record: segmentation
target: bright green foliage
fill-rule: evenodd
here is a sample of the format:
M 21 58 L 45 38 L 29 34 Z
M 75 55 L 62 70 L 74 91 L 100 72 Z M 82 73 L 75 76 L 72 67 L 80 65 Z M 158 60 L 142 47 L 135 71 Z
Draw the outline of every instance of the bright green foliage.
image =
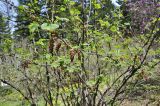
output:
M 29 26 L 30 32 L 33 32 L 37 30 L 39 26 L 39 24 L 35 22 L 31 23 Z
M 42 29 L 45 30 L 49 31 L 53 31 L 59 27 L 59 25 L 55 24 L 53 24 L 43 23 L 41 26 Z
M 126 30 L 131 24 L 127 21 L 123 22 L 125 17 L 123 14 L 121 9 L 112 5 L 111 1 L 107 0 L 103 0 L 100 2 L 95 0 L 91 1 L 86 0 L 82 1 L 64 0 L 53 1 L 51 0 L 46 1 L 44 0 L 33 0 L 20 3 L 17 20 L 21 21 L 16 25 L 22 25 L 24 29 L 20 33 L 16 31 L 22 27 L 20 26 L 16 26 L 15 36 L 19 34 L 22 37 L 18 39 L 5 39 L 3 43 L 1 63 L 0 65 L 1 75 L 0 80 L 8 85 L 17 92 L 17 97 L 20 96 L 17 101 L 23 100 L 30 105 L 42 103 L 51 106 L 92 106 L 113 105 L 120 102 L 121 99 L 125 98 L 124 95 L 129 96 L 131 92 L 137 84 L 152 78 L 153 70 L 158 69 L 159 60 L 158 56 L 160 52 L 159 45 L 159 31 L 157 26 L 158 22 L 156 16 L 154 21 L 148 24 L 151 29 L 145 35 L 141 34 L 134 36 L 125 36 Z M 129 32 L 130 35 L 135 33 Z M 148 89 L 145 85 L 144 87 Z

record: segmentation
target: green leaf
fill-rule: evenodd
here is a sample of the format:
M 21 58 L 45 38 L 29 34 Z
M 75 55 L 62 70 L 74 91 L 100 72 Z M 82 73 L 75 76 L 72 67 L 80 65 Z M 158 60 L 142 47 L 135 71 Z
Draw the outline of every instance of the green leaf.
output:
M 36 43 L 36 45 L 39 45 L 44 46 L 45 45 L 44 42 L 46 39 L 39 39 Z
M 104 27 L 109 27 L 110 25 L 111 24 L 107 21 L 99 20 L 100 23 L 102 27 L 106 26 Z
M 117 30 L 116 26 L 113 26 L 109 29 L 113 32 L 116 32 Z
M 60 27 L 58 26 L 60 25 L 54 24 L 42 23 L 44 24 L 41 25 L 41 27 L 43 30 L 52 31 Z
M 65 11 L 67 9 L 65 7 L 61 7 L 60 9 L 61 11 Z
M 74 1 L 70 1 L 70 5 L 75 5 L 75 2 Z
M 47 30 L 48 24 L 47 23 L 43 23 L 41 26 L 41 27 L 43 30 Z
M 46 59 L 50 59 L 51 58 L 51 54 L 46 54 Z
M 63 0 L 63 4 L 64 2 L 65 4 L 69 2 L 69 0 Z
M 70 10 L 70 14 L 73 15 L 78 15 L 82 13 L 78 10 L 79 9 L 73 8 L 71 9 Z
M 94 80 L 89 80 L 87 83 L 87 85 L 91 86 L 95 85 L 96 81 Z
M 51 65 L 52 68 L 57 68 L 61 65 L 57 62 L 53 62 Z
M 95 9 L 100 9 L 101 7 L 101 5 L 99 4 L 94 4 Z
M 31 23 L 29 26 L 28 25 L 30 32 L 33 32 L 37 30 L 39 26 L 40 25 L 36 22 Z
M 123 23 L 128 26 L 131 24 L 129 23 Z
M 92 32 L 97 36 L 103 35 L 99 32 L 101 31 L 96 30 Z
M 49 27 L 50 30 L 54 30 L 60 27 L 58 26 L 60 25 L 54 24 L 50 24 Z
M 22 6 L 21 4 L 19 7 L 18 5 L 18 9 L 23 10 L 24 8 L 23 4 Z
M 111 42 L 112 41 L 112 37 L 111 37 L 107 35 L 105 38 L 106 43 L 107 42 Z
M 37 4 L 38 2 L 38 0 L 34 0 L 34 3 Z

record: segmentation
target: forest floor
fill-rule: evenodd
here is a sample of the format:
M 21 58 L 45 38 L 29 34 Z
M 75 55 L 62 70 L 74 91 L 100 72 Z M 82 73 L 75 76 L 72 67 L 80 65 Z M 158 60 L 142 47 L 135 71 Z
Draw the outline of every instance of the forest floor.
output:
M 125 98 L 121 104 L 121 106 L 160 106 L 160 70 L 156 71 L 155 70 L 154 74 L 152 74 L 151 78 L 147 80 L 143 81 L 137 85 L 136 86 L 135 90 L 133 90 L 131 94 L 130 94 L 126 100 Z

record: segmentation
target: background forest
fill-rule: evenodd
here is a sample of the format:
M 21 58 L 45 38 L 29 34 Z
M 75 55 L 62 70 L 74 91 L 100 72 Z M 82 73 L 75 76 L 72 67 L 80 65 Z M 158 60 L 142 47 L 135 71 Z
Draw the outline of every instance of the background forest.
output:
M 160 106 L 160 29 L 160 2 L 157 0 L 117 0 L 117 4 L 110 0 L 17 0 L 0 0 L 0 83 L 0 106 L 122 106 Z

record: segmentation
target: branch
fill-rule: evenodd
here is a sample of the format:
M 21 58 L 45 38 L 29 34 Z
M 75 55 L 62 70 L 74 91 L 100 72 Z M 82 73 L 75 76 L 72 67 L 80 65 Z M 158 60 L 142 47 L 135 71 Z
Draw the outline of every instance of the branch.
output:
M 0 80 L 0 81 L 8 85 L 17 91 L 29 102 L 30 102 L 29 98 L 23 94 L 23 93 L 20 89 L 16 87 L 12 84 L 5 80 L 1 79 Z
M 123 87 L 128 81 L 132 76 L 134 76 L 135 73 L 143 66 L 144 62 L 145 61 L 149 51 L 154 41 L 158 35 L 159 30 L 157 33 L 153 35 L 151 41 L 150 39 L 150 43 L 148 47 L 147 46 L 147 50 L 144 57 L 141 62 L 139 66 L 136 68 L 133 67 L 131 71 L 131 74 L 124 78 L 124 79 L 121 85 L 117 90 L 114 97 L 113 98 L 109 103 L 111 103 L 111 105 L 113 105 L 115 101 L 119 94 L 119 93 Z M 154 24 L 151 35 L 153 34 L 153 30 L 155 29 L 156 23 L 158 22 L 159 16 Z

